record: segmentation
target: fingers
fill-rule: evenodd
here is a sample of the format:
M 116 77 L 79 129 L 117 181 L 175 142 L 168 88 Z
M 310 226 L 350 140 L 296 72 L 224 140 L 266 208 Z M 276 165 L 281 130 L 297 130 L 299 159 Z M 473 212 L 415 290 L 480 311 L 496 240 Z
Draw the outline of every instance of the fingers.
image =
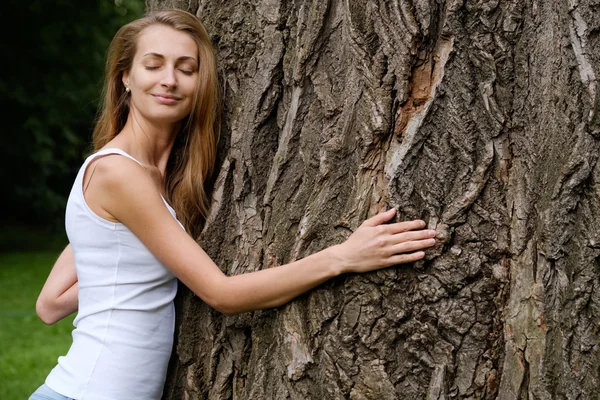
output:
M 366 220 L 362 223 L 362 226 L 372 226 L 372 227 L 380 225 L 388 221 L 394 216 L 396 212 L 396 208 L 391 208 L 391 209 L 384 212 L 382 212 Z
M 434 230 L 428 229 L 430 230 L 418 230 L 399 233 L 395 234 L 391 236 L 392 240 L 397 243 L 402 242 L 432 238 L 436 236 L 437 232 Z
M 391 242 L 388 242 L 388 248 L 391 254 L 405 253 L 428 248 L 434 246 L 436 243 L 435 236 L 437 232 L 434 230 L 420 230 L 416 231 L 409 231 L 389 236 Z
M 421 220 L 413 220 L 411 221 L 405 221 L 397 223 L 389 224 L 381 227 L 388 233 L 393 234 L 405 232 L 424 228 L 427 224 Z M 362 224 L 362 226 L 369 226 L 374 227 L 383 224 L 388 221 L 391 220 L 396 213 L 395 207 L 390 209 L 380 213 L 366 220 Z
M 405 254 L 396 255 L 389 258 L 388 260 L 390 264 L 388 265 L 392 265 L 408 263 L 417 261 L 423 258 L 424 258 L 425 254 L 423 251 L 419 251 L 417 252 L 416 252 Z
M 435 238 L 437 231 L 425 228 L 426 224 L 423 220 L 416 220 L 385 224 L 392 219 L 397 212 L 394 208 L 378 214 L 363 222 L 361 226 L 347 241 L 353 243 L 350 247 L 352 251 L 356 251 L 356 266 L 349 269 L 355 272 L 363 272 L 397 264 L 409 263 L 422 259 L 425 255 L 424 250 L 437 244 Z
M 413 220 L 411 221 L 406 221 L 385 225 L 385 228 L 388 233 L 395 234 L 424 228 L 427 224 L 421 220 Z
M 406 253 L 424 249 L 434 246 L 436 243 L 435 239 L 431 238 L 426 239 L 407 241 L 390 247 L 390 254 Z

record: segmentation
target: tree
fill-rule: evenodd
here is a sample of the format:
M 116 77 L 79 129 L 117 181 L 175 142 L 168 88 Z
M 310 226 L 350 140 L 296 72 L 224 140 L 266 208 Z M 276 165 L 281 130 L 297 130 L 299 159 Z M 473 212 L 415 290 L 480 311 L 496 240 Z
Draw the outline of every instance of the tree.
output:
M 596 75 L 600 70 L 600 5 L 596 0 L 542 1 L 534 0 L 472 1 L 368 0 L 288 1 L 268 0 L 177 2 L 149 0 L 149 9 L 174 5 L 198 14 L 206 25 L 217 47 L 225 106 L 221 156 L 211 212 L 199 242 L 227 274 L 238 274 L 287 262 L 344 240 L 366 217 L 387 206 L 398 207 L 400 219 L 422 218 L 439 231 L 439 243 L 423 262 L 359 276 L 342 276 L 283 307 L 229 318 L 219 315 L 187 291 L 180 298 L 178 342 L 164 398 L 215 399 L 599 399 L 600 359 L 600 261 L 599 91 Z

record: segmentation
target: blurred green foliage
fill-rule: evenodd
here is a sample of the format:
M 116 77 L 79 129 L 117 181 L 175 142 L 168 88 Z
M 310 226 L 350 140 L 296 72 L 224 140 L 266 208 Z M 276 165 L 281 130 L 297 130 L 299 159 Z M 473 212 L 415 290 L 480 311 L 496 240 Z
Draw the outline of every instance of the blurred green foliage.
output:
M 101 91 L 106 50 L 117 28 L 144 14 L 144 0 L 89 0 L 78 2 L 67 0 L 8 0 L 3 3 L 4 22 L 0 27 L 2 38 L 0 49 L 3 58 L 0 85 L 0 107 L 3 123 L 0 139 L 0 181 L 4 187 L 2 199 L 3 226 L 20 225 L 61 227 L 63 223 L 65 204 L 76 173 L 86 153 L 90 150 L 91 134 Z

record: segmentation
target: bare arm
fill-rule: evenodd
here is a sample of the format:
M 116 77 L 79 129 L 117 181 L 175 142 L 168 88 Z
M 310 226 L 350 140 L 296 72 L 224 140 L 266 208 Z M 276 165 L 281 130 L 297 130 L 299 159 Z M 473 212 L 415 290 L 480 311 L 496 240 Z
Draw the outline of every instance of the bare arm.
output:
M 281 305 L 335 276 L 347 272 L 365 272 L 396 264 L 418 260 L 424 256 L 424 252 L 414 251 L 433 246 L 435 231 L 423 230 L 424 221 L 415 221 L 382 225 L 393 217 L 394 209 L 379 214 L 368 220 L 345 242 L 286 265 L 227 278 L 203 250 L 174 220 L 164 205 L 155 186 L 144 169 L 132 161 L 120 156 L 108 156 L 98 162 L 94 185 L 98 185 L 93 201 L 116 219 L 126 225 L 162 263 L 174 272 L 177 277 L 208 304 L 227 315 Z
M 43 322 L 49 325 L 53 324 L 78 310 L 78 285 L 73 253 L 70 243 L 63 251 L 58 258 L 47 279 L 43 287 L 36 303 L 36 313 Z
M 422 229 L 426 224 L 422 221 L 413 221 L 388 225 L 380 225 L 394 216 L 395 208 L 367 220 L 344 244 L 333 246 L 288 264 L 251 273 L 228 277 L 224 289 L 222 308 L 225 315 L 282 305 L 331 278 L 347 272 L 366 272 L 397 264 L 415 261 L 424 257 L 424 252 L 415 252 L 399 255 L 395 252 L 414 251 L 435 245 L 435 231 L 408 232 L 412 229 Z

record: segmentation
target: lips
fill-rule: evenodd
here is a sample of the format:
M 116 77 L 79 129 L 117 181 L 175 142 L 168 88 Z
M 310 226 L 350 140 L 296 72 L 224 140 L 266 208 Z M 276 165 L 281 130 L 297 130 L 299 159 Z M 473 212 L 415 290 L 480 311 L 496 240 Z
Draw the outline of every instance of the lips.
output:
M 159 103 L 164 104 L 174 104 L 181 100 L 181 98 L 173 95 L 167 94 L 152 94 L 152 95 Z

